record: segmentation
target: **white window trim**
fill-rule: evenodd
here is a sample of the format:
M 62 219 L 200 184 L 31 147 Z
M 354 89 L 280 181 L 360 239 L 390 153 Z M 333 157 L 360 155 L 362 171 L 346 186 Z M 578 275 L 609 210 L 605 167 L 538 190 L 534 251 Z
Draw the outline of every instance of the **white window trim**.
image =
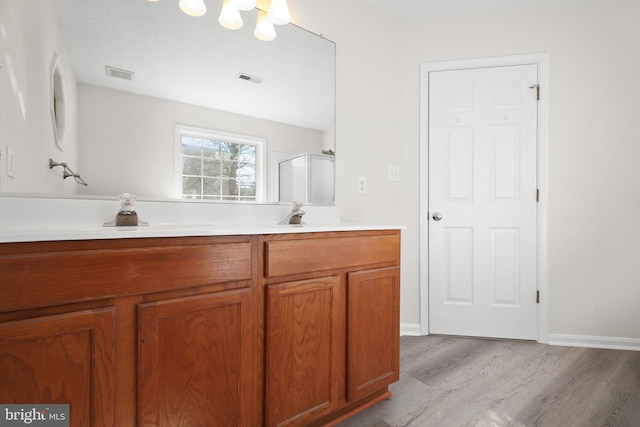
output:
M 182 143 L 181 139 L 183 135 L 193 136 L 194 137 L 218 139 L 240 144 L 250 144 L 256 146 L 256 202 L 264 202 L 266 199 L 266 153 L 267 140 L 266 138 L 237 134 L 211 129 L 176 124 L 175 138 L 174 189 L 174 194 L 176 198 L 182 199 Z

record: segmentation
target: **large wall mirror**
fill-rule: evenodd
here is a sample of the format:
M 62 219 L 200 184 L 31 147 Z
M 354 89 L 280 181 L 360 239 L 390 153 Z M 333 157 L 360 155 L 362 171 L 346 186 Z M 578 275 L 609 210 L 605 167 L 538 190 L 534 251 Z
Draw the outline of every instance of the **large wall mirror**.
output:
M 265 141 L 258 177 L 260 181 L 257 202 L 276 202 L 278 198 L 277 162 L 302 153 L 319 154 L 335 150 L 335 43 L 292 24 L 276 26 L 277 38 L 268 42 L 257 40 L 253 33 L 259 10 L 241 12 L 245 26 L 238 30 L 228 30 L 217 23 L 223 0 L 205 0 L 208 11 L 203 17 L 193 17 L 180 12 L 177 0 L 0 0 L 0 26 L 4 35 L 0 42 L 8 53 L 0 63 L 0 88 L 12 94 L 0 100 L 0 137 L 17 145 L 11 147 L 16 165 L 11 178 L 0 166 L 0 193 L 114 197 L 125 191 L 150 199 L 180 199 L 177 188 L 180 129 L 195 129 L 230 135 L 241 141 L 259 139 Z M 66 131 L 64 145 L 49 139 L 51 115 L 47 109 L 46 123 L 40 123 L 30 115 L 30 108 L 39 109 L 37 97 L 43 97 L 42 104 L 50 105 L 49 70 L 53 54 L 58 56 L 58 70 L 64 78 Z M 86 188 L 63 178 L 61 172 L 47 167 L 49 157 L 58 162 L 65 162 L 89 184 Z M 19 64 L 25 53 L 41 57 Z M 38 63 L 48 64 L 44 73 L 39 73 Z M 25 31 L 42 33 L 33 37 Z

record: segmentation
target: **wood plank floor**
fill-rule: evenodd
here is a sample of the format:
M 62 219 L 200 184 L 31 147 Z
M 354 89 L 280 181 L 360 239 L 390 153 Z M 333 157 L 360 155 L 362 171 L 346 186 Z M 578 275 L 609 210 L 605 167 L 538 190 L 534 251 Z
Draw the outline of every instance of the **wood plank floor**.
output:
M 539 426 L 562 427 L 619 426 L 640 427 L 640 352 L 551 346 L 530 342 L 437 336 L 401 337 L 401 376 L 399 381 L 391 386 L 392 397 L 340 424 L 340 427 L 364 427 L 411 426 L 422 427 L 477 426 Z

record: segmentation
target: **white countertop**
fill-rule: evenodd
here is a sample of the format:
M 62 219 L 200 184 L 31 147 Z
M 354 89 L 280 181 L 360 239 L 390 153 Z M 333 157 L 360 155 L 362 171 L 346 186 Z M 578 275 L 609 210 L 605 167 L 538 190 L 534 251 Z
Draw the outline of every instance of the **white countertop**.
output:
M 217 236 L 300 233 L 342 231 L 356 231 L 402 229 L 402 226 L 386 226 L 343 223 L 333 224 L 311 224 L 295 225 L 263 224 L 255 223 L 246 225 L 230 224 L 155 224 L 147 226 L 127 227 L 80 226 L 52 226 L 21 228 L 0 229 L 0 243 L 17 242 L 52 241 L 134 238 L 172 237 L 203 236 Z
M 0 243 L 17 242 L 135 238 L 246 235 L 346 231 L 401 229 L 405 227 L 342 222 L 337 206 L 305 206 L 304 225 L 279 225 L 291 210 L 291 206 L 270 204 L 182 203 L 167 201 L 136 201 L 137 210 L 140 220 L 149 222 L 150 226 L 126 227 L 104 227 L 103 223 L 113 219 L 120 206 L 119 200 L 98 200 L 75 198 L 0 197 Z

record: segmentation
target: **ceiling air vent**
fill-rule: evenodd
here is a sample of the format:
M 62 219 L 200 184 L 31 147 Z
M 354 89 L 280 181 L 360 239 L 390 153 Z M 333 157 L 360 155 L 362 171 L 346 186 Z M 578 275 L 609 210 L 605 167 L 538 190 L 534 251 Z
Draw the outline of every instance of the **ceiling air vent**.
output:
M 237 77 L 243 80 L 249 81 L 255 83 L 261 83 L 265 80 L 262 78 L 254 76 L 244 73 L 239 73 Z
M 109 66 L 105 66 L 106 72 L 107 75 L 111 77 L 123 79 L 132 81 L 134 78 L 134 72 Z

